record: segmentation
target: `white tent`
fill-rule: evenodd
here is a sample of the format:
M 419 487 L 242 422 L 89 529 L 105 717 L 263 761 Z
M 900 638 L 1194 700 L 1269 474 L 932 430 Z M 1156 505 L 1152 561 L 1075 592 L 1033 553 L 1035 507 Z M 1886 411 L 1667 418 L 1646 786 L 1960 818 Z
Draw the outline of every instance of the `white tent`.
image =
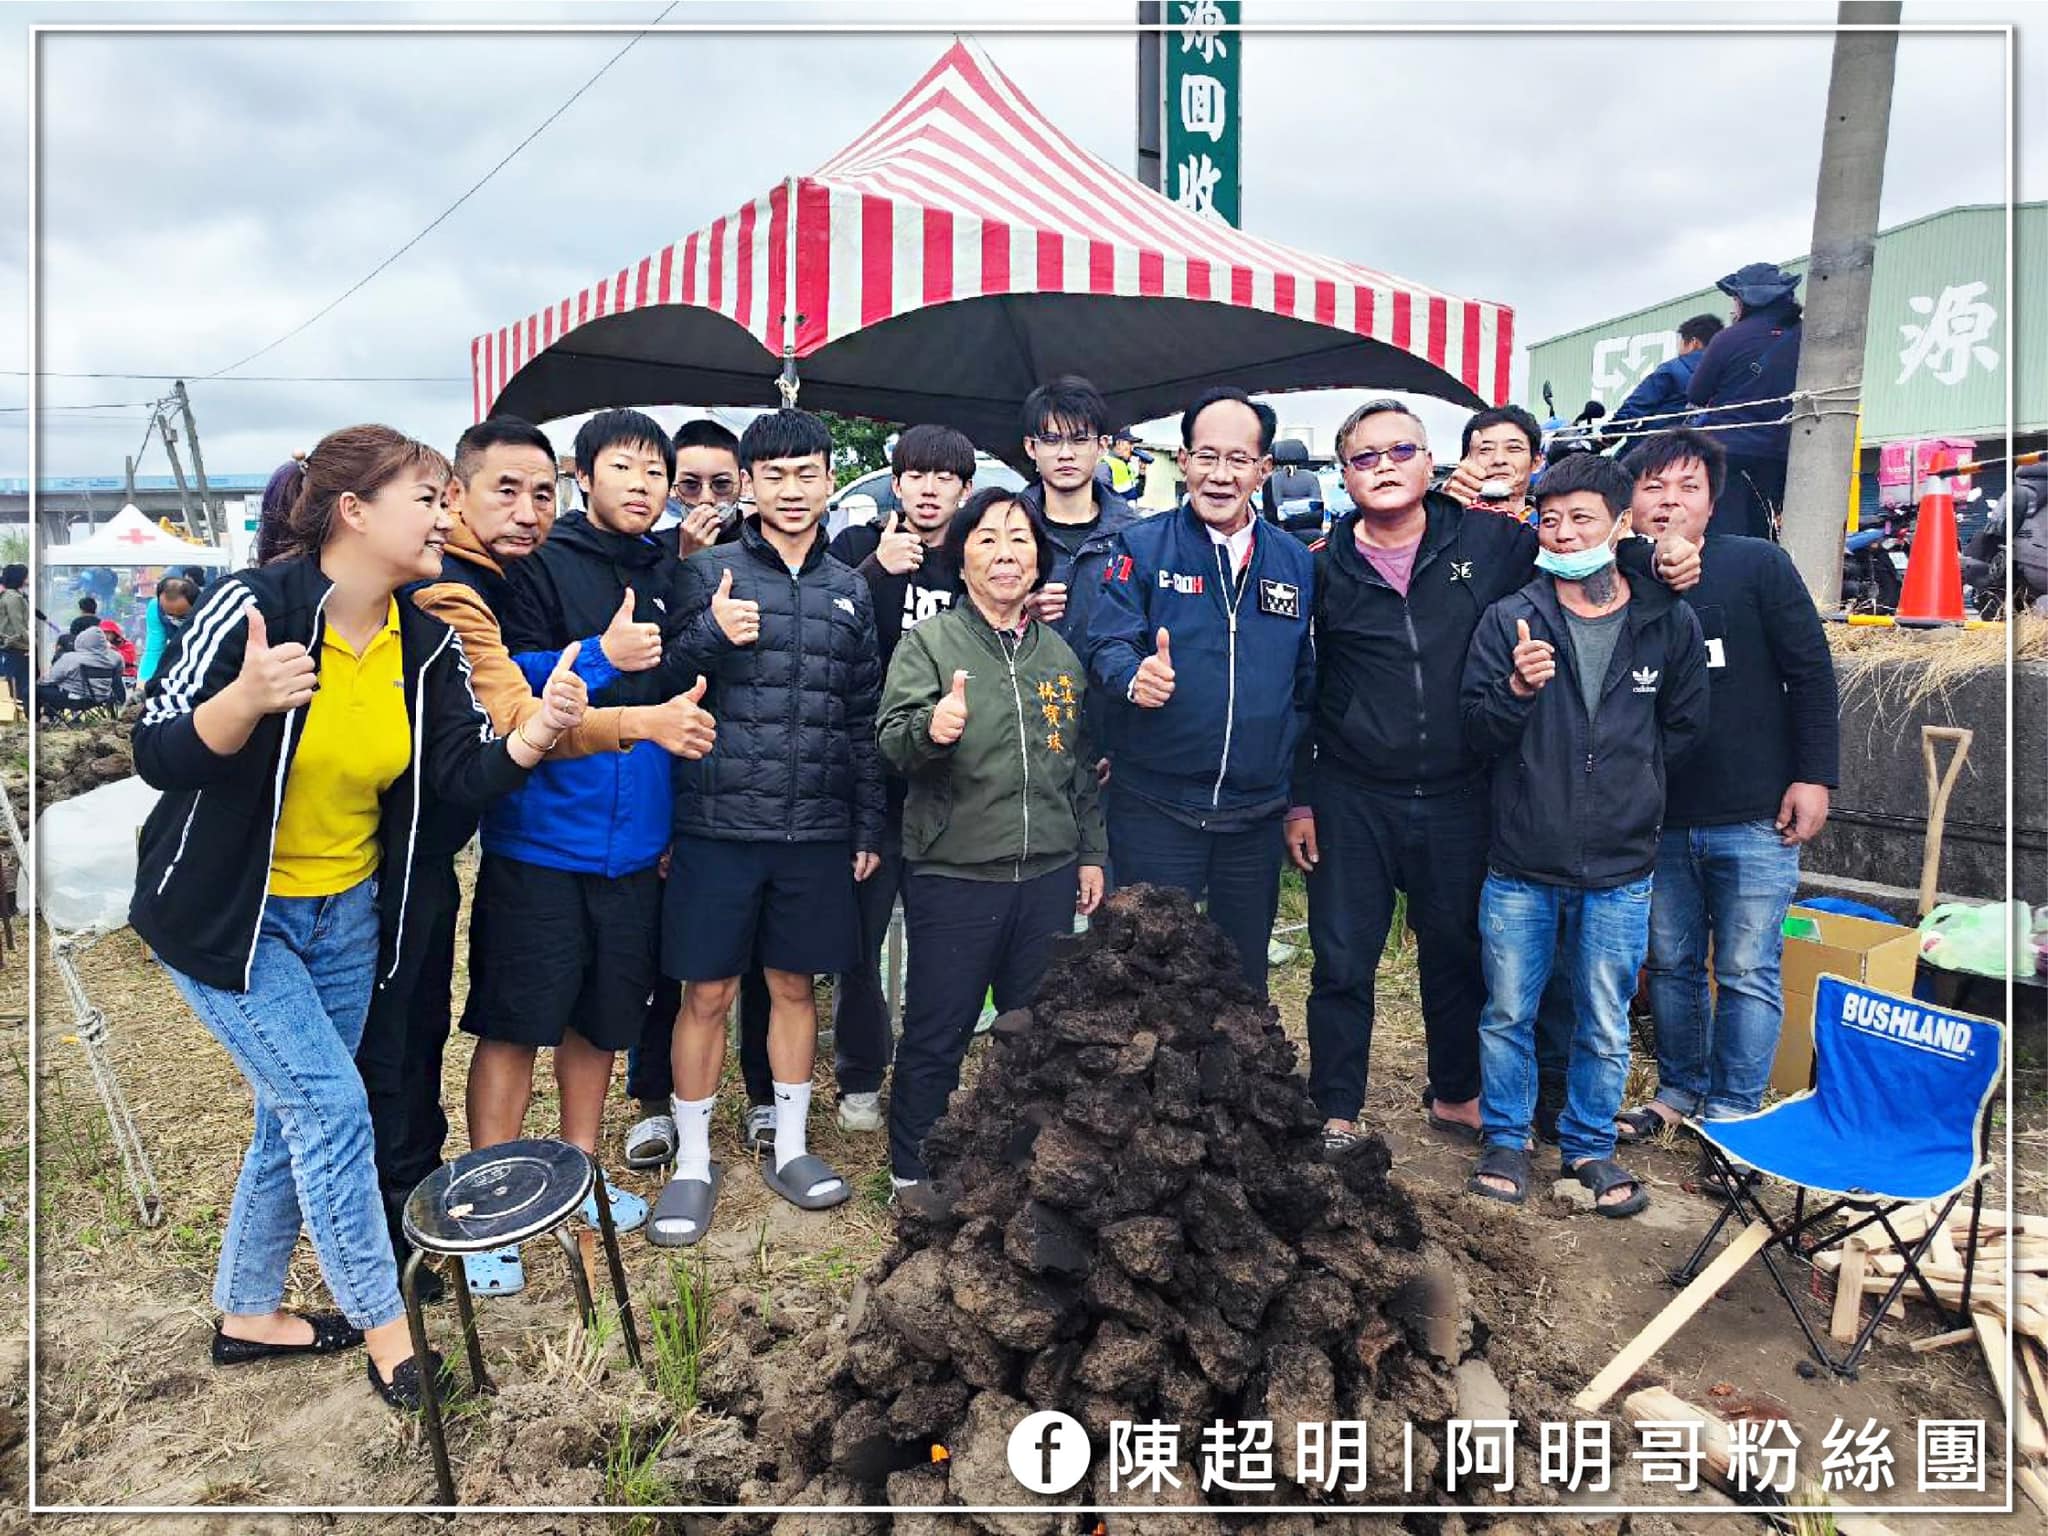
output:
M 219 547 L 192 543 L 166 532 L 133 505 L 125 505 L 110 523 L 97 529 L 85 540 L 45 546 L 40 555 L 44 566 L 181 566 L 224 567 L 230 564 L 229 552 Z

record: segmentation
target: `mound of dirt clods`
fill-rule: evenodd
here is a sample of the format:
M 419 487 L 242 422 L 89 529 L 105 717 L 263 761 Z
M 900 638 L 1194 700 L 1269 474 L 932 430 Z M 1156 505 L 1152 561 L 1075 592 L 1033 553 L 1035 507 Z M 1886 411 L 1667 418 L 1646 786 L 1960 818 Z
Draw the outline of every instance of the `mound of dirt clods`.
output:
M 1224 937 L 1183 896 L 1139 886 L 1119 893 L 1054 963 L 1035 1006 L 998 1020 L 992 1049 L 972 1089 L 956 1095 L 925 1147 L 933 1182 L 904 1208 L 897 1244 L 875 1264 L 855 1301 L 847 1349 L 815 1411 L 790 1428 L 788 1488 L 893 1505 L 1309 1503 L 1343 1499 L 1296 1482 L 1296 1426 L 1303 1421 L 1366 1421 L 1370 1483 L 1351 1502 L 1425 1502 L 1433 1497 L 1444 1420 L 1507 1413 L 1506 1397 L 1476 1354 L 1486 1344 L 1452 1264 L 1427 1242 L 1410 1198 L 1390 1181 L 1387 1147 L 1371 1136 L 1327 1160 L 1315 1111 L 1274 1013 L 1244 988 Z M 1076 1416 L 1093 1442 L 1092 1472 L 1070 1495 L 1038 1499 L 1011 1477 L 1005 1449 L 1013 1425 L 1042 1407 Z M 1215 1421 L 1271 1421 L 1275 1491 L 1198 1493 L 1203 1428 Z M 1108 1449 L 1114 1420 L 1180 1425 L 1180 1493 L 1111 1494 Z M 1067 1530 L 1073 1516 L 962 1515 L 956 1527 L 1008 1532 Z M 1415 1494 L 1403 1499 L 1404 1424 L 1414 1424 Z

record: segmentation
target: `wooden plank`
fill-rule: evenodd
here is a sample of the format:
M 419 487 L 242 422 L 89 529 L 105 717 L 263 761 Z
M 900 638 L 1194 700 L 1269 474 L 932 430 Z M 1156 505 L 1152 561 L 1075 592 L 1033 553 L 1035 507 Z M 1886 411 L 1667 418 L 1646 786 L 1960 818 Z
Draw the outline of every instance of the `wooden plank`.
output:
M 1963 1267 L 1963 1258 L 1954 1241 L 1945 1228 L 1935 1230 L 1925 1256 L 1932 1262 L 1959 1269 Z
M 2041 1414 L 2048 1409 L 2048 1380 L 2044 1380 L 2043 1371 L 2038 1359 L 2038 1350 L 2030 1346 L 2025 1337 L 2016 1337 L 2014 1353 L 2018 1358 L 2029 1387 L 2034 1408 L 2033 1421 L 2035 1428 L 2040 1431 L 2044 1446 L 2048 1446 L 2048 1429 L 2043 1429 Z
M 2015 1469 L 2016 1480 L 2021 1488 L 2044 1514 L 2048 1514 L 2048 1483 L 2033 1467 L 2021 1466 Z
M 2028 1403 L 2024 1384 L 2012 1382 L 2004 1331 L 1987 1313 L 1973 1313 L 1972 1323 L 1980 1347 L 2009 1420 L 2014 1425 L 2021 1454 L 2035 1458 L 2048 1456 L 2048 1433 Z
M 1596 1412 L 1665 1343 L 1771 1239 L 1770 1228 L 1760 1221 L 1751 1223 L 1716 1256 L 1712 1262 L 1637 1335 L 1608 1364 L 1573 1401 L 1582 1412 Z
M 1838 1275 L 1830 1329 L 1831 1337 L 1838 1342 L 1848 1343 L 1854 1340 L 1859 1329 L 1863 1284 L 1868 1252 L 1860 1238 L 1851 1237 L 1844 1245 L 1842 1262 Z
M 1973 1328 L 1965 1327 L 1911 1341 L 1908 1347 L 1913 1353 L 1925 1353 L 1972 1340 L 1975 1336 Z

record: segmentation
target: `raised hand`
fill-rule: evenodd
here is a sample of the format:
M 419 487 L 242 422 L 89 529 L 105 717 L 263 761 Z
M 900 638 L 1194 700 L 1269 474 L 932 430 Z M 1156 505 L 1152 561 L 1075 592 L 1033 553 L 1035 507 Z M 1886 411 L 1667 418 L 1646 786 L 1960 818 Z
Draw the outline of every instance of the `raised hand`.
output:
M 1170 657 L 1170 634 L 1163 626 L 1156 632 L 1156 651 L 1141 662 L 1133 682 L 1131 696 L 1133 702 L 1141 707 L 1150 708 L 1163 707 L 1170 699 L 1174 690 L 1175 676 Z
M 736 646 L 751 646 L 759 638 L 760 628 L 759 604 L 753 601 L 732 598 L 733 576 L 731 567 L 727 566 L 722 573 L 719 585 L 711 600 L 712 617 L 730 643 Z
M 1653 557 L 1653 569 L 1658 579 L 1673 591 L 1685 591 L 1696 585 L 1701 573 L 1701 546 L 1677 534 L 1668 532 L 1657 540 Z
M 1024 607 L 1027 616 L 1047 624 L 1057 624 L 1064 616 L 1067 604 L 1068 588 L 1066 583 L 1049 582 L 1027 596 Z
M 625 590 L 620 606 L 600 639 L 600 646 L 607 660 L 619 671 L 630 672 L 649 670 L 660 664 L 662 653 L 661 633 L 658 624 L 634 622 L 635 596 L 629 585 Z
M 582 642 L 577 641 L 564 648 L 543 687 L 540 697 L 542 707 L 538 716 L 538 727 L 553 737 L 574 728 L 581 720 L 587 706 L 587 689 L 583 680 L 573 670 Z
M 970 674 L 964 670 L 956 670 L 952 676 L 951 688 L 934 707 L 928 728 L 929 736 L 934 743 L 943 746 L 951 746 L 959 740 L 964 731 L 968 714 L 966 687 Z
M 294 641 L 272 646 L 267 640 L 267 626 L 259 609 L 250 608 L 242 664 L 236 683 L 258 716 L 291 711 L 309 703 L 317 686 L 317 669 L 305 646 Z
M 677 528 L 678 557 L 686 558 L 715 544 L 722 527 L 722 519 L 717 505 L 705 504 L 693 508 L 684 515 Z
M 925 545 L 918 535 L 904 527 L 901 512 L 892 510 L 881 534 L 875 557 L 884 570 L 893 575 L 903 575 L 920 568 L 925 554 Z
M 716 723 L 712 715 L 700 706 L 708 684 L 700 674 L 691 689 L 649 709 L 646 716 L 645 737 L 672 755 L 691 760 L 704 758 L 715 746 Z
M 1517 643 L 1512 654 L 1514 669 L 1509 678 L 1510 688 L 1518 697 L 1531 698 L 1556 674 L 1554 647 L 1550 642 L 1532 639 L 1527 619 L 1517 619 Z

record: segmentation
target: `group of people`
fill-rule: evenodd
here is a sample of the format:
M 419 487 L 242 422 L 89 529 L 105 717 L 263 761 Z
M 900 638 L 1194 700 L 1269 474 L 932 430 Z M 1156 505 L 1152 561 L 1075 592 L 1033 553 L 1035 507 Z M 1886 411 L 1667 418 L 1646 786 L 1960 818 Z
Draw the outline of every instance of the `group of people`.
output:
M 35 689 L 38 713 L 45 721 L 97 708 L 119 708 L 136 688 L 147 688 L 155 676 L 170 640 L 189 621 L 204 584 L 204 573 L 198 566 L 159 578 L 144 611 L 144 636 L 139 646 L 114 619 L 101 614 L 97 595 L 88 592 L 78 597 L 76 613 L 55 640 L 51 660 Z M 0 676 L 24 698 L 31 659 L 30 606 L 26 594 L 27 566 L 11 565 L 0 571 Z
M 1756 1109 L 1776 1032 L 1778 927 L 1834 777 L 1834 680 L 1816 615 L 1786 557 L 1768 542 L 1704 535 L 1726 466 L 1713 438 L 1684 429 L 1650 437 L 1622 464 L 1588 454 L 1534 477 L 1541 429 L 1517 407 L 1479 412 L 1441 491 L 1422 422 L 1393 399 L 1363 404 L 1336 434 L 1351 509 L 1313 551 L 1257 514 L 1277 424 L 1270 407 L 1228 387 L 1204 393 L 1180 418 L 1182 505 L 1144 518 L 1096 474 L 1115 437 L 1100 393 L 1072 376 L 1032 391 L 1020 427 L 1037 479 L 1023 492 L 974 488 L 973 444 L 933 423 L 903 431 L 891 454 L 897 510 L 826 543 L 833 449 L 825 424 L 796 408 L 761 414 L 738 436 L 702 420 L 673 435 L 628 409 L 592 416 L 573 445 L 582 509 L 558 513 L 555 448 L 532 423 L 496 416 L 465 431 L 450 459 L 383 426 L 335 432 L 290 470 L 263 564 L 212 585 L 172 646 L 136 732 L 137 770 L 164 793 L 142 834 L 133 923 L 250 1081 L 257 1112 L 219 1260 L 217 1362 L 368 1345 L 370 1382 L 394 1405 L 419 1399 L 397 1288 L 403 1200 L 443 1157 L 442 1054 L 452 1025 L 459 849 L 480 840 L 462 1029 L 475 1037 L 464 1105 L 472 1148 L 521 1135 L 543 1046 L 560 1092 L 560 1136 L 595 1156 L 616 1053 L 628 1052 L 629 1163 L 671 1169 L 656 1204 L 608 1189 L 617 1223 L 666 1248 L 699 1241 L 721 1188 L 710 1139 L 735 1001 L 749 1145 L 773 1191 L 808 1210 L 846 1201 L 848 1180 L 808 1147 L 818 976 L 833 976 L 839 1123 L 888 1135 L 893 1182 L 911 1200 L 928 1178 L 920 1147 L 955 1086 L 979 1014 L 1029 1002 L 1053 945 L 1116 884 L 1165 884 L 1200 899 L 1261 997 L 1284 859 L 1305 872 L 1313 950 L 1309 1082 L 1332 1151 L 1360 1134 L 1380 957 L 1403 892 L 1421 963 L 1429 1126 L 1481 1142 L 1474 1192 L 1520 1201 L 1538 1133 L 1615 1216 L 1647 1199 L 1612 1152 L 1675 1119 Z M 1627 1006 L 1647 950 L 1659 1023 L 1659 1097 L 1626 1110 Z M 286 1261 L 303 1224 L 341 1313 L 282 1311 Z M 909 954 L 901 1031 L 891 1030 L 878 953 L 900 898 Z M 524 1283 L 516 1247 L 465 1261 L 471 1289 L 502 1294 Z

